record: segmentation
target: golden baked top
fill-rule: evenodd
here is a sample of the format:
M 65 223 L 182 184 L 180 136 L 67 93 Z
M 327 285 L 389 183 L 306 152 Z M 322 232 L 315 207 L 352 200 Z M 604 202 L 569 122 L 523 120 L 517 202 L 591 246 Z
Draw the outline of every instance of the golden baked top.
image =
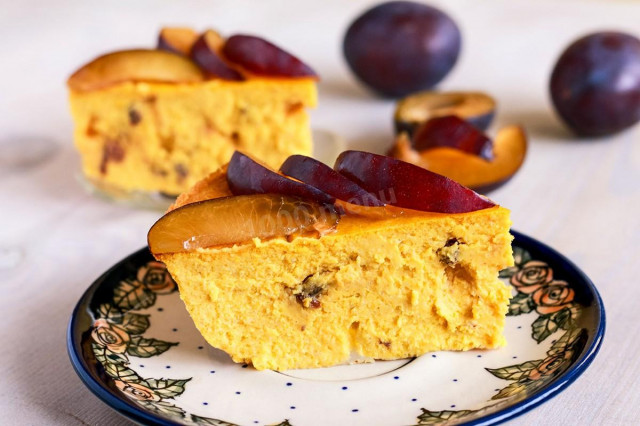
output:
M 242 153 L 236 152 L 228 165 L 213 173 L 180 196 L 166 214 L 149 231 L 149 246 L 154 254 L 227 246 L 249 242 L 254 239 L 285 238 L 289 240 L 302 236 L 318 237 L 329 234 L 358 232 L 366 228 L 381 228 L 411 223 L 416 221 L 449 219 L 452 225 L 487 210 L 504 210 L 508 217 L 508 212 L 491 201 L 444 177 L 392 158 L 358 151 L 347 151 L 338 158 L 335 170 L 309 157 L 293 156 L 283 163 L 280 173 L 271 170 Z

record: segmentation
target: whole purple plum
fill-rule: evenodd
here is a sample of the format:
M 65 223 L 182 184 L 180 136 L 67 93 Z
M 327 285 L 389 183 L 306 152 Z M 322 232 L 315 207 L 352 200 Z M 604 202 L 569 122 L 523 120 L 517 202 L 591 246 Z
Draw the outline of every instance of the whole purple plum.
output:
M 565 50 L 559 58 L 551 75 L 550 90 L 553 103 L 560 116 L 575 133 L 582 136 L 601 136 L 613 134 L 631 126 L 640 120 L 640 40 L 628 34 L 617 32 L 598 32 L 578 39 Z
M 420 90 L 431 88 L 443 79 L 453 67 L 457 60 L 461 46 L 461 35 L 458 27 L 450 17 L 438 9 L 424 4 L 407 1 L 392 1 L 375 6 L 362 14 L 348 28 L 343 41 L 343 52 L 349 66 L 360 80 L 375 91 L 387 97 L 401 97 Z

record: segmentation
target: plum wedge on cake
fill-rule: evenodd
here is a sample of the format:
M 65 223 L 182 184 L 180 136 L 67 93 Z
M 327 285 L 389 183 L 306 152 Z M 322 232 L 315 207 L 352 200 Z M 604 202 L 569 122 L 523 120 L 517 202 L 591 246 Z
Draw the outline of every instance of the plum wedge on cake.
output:
M 250 363 L 256 368 L 278 370 L 332 366 L 348 361 L 353 353 L 369 358 L 385 360 L 417 356 L 431 351 L 494 348 L 504 345 L 503 327 L 511 290 L 497 278 L 500 270 L 513 264 L 508 210 L 447 178 L 390 157 L 358 151 L 348 151 L 339 156 L 334 169 L 305 156 L 291 157 L 278 172 L 237 151 L 228 165 L 204 179 L 178 198 L 175 204 L 149 231 L 148 244 L 155 257 L 164 263 L 180 287 L 180 295 L 195 324 L 209 344 L 228 353 L 234 361 Z

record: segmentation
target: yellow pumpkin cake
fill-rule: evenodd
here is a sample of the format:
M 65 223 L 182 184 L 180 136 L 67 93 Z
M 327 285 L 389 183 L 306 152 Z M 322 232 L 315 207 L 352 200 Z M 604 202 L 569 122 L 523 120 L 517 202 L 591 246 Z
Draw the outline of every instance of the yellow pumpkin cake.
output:
M 74 142 L 81 156 L 83 172 L 87 178 L 99 187 L 131 191 L 138 190 L 178 195 L 227 162 L 236 149 L 245 150 L 275 168 L 291 154 L 311 154 L 312 144 L 307 108 L 314 107 L 317 101 L 316 74 L 296 58 L 262 39 L 250 36 L 233 36 L 225 40 L 211 30 L 199 35 L 189 29 L 177 29 L 173 32 L 162 31 L 158 49 L 141 49 L 120 51 L 101 56 L 81 67 L 68 80 L 71 113 L 75 123 Z M 253 51 L 267 52 L 256 56 Z
M 445 203 L 432 202 L 433 211 L 414 210 L 426 205 L 421 197 L 416 204 L 406 203 L 407 188 L 415 184 L 409 175 L 397 174 L 407 182 L 394 181 L 395 197 L 388 203 L 371 204 L 338 199 L 327 177 L 314 169 L 315 181 L 295 172 L 299 164 L 286 168 L 288 174 L 262 171 L 256 163 L 235 161 L 243 155 L 236 153 L 229 164 L 201 181 L 181 196 L 149 232 L 149 248 L 157 259 L 164 262 L 180 288 L 180 295 L 195 324 L 209 344 L 228 353 L 235 362 L 251 363 L 255 368 L 280 370 L 329 366 L 347 362 L 353 354 L 368 358 L 387 360 L 417 356 L 430 351 L 486 349 L 504 346 L 503 327 L 511 291 L 498 278 L 498 272 L 512 263 L 509 211 L 445 178 L 413 166 L 434 180 L 423 185 L 446 183 L 435 197 L 446 197 Z M 361 174 L 343 158 L 339 176 L 356 183 L 374 196 L 387 182 L 375 188 L 357 179 Z M 375 178 L 381 169 L 393 177 L 394 170 L 380 164 L 361 168 Z M 329 200 L 314 190 L 297 186 L 321 181 L 318 190 L 330 192 Z M 391 159 L 392 166 L 408 164 Z M 414 194 L 425 197 L 418 186 Z

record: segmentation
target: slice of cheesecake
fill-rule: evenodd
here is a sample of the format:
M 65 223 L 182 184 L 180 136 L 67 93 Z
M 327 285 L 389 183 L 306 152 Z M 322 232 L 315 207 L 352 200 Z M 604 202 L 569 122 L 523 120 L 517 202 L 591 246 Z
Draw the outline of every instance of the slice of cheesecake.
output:
M 248 152 L 275 168 L 291 154 L 311 154 L 312 144 L 307 108 L 314 107 L 317 101 L 316 76 L 310 68 L 279 69 L 242 61 L 254 58 L 245 47 L 256 39 L 270 46 L 274 58 L 288 54 L 263 40 L 244 36 L 230 37 L 235 50 L 227 48 L 227 42 L 211 31 L 194 40 L 184 39 L 191 34 L 184 29 L 180 35 L 180 48 L 168 48 L 165 39 L 160 39 L 160 46 L 169 50 L 125 50 L 101 56 L 81 67 L 68 80 L 71 110 L 75 125 L 74 140 L 82 160 L 82 169 L 87 178 L 98 186 L 123 190 L 159 191 L 171 195 L 178 195 L 227 162 L 236 148 Z M 234 63 L 228 59 L 233 54 Z
M 478 210 L 456 213 L 428 212 L 388 205 L 383 207 L 354 206 L 338 200 L 333 204 L 319 203 L 285 194 L 233 195 L 230 186 L 238 193 L 238 180 L 227 181 L 236 163 L 231 164 L 206 178 L 180 197 L 170 211 L 154 225 L 149 234 L 149 245 L 156 258 L 164 262 L 179 286 L 181 296 L 198 329 L 210 344 L 225 351 L 237 362 L 251 363 L 255 368 L 280 370 L 329 366 L 348 361 L 353 352 L 364 357 L 385 360 L 412 357 L 431 351 L 494 348 L 504 345 L 503 327 L 511 290 L 498 279 L 498 271 L 512 264 L 509 211 L 470 192 L 463 195 L 485 204 Z M 398 199 L 402 201 L 402 188 L 398 187 Z M 244 165 L 245 174 L 254 173 Z

